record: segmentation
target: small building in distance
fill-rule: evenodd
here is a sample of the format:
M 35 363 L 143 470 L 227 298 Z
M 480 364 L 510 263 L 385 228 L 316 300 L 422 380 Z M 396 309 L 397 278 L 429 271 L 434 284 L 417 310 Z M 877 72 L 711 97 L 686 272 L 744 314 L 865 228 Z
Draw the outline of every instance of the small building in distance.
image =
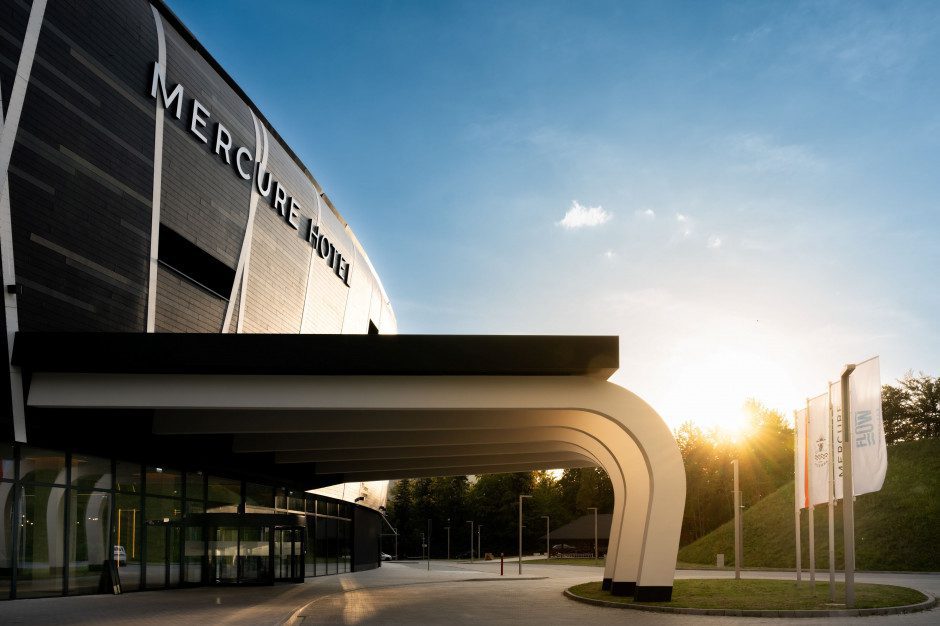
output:
M 593 555 L 595 534 L 595 515 L 592 513 L 578 518 L 567 524 L 551 531 L 549 537 L 551 545 L 551 556 L 568 557 L 581 556 L 587 554 Z M 606 555 L 612 519 L 612 514 L 597 514 L 597 543 L 599 556 Z M 541 536 L 542 541 L 546 541 L 546 535 Z

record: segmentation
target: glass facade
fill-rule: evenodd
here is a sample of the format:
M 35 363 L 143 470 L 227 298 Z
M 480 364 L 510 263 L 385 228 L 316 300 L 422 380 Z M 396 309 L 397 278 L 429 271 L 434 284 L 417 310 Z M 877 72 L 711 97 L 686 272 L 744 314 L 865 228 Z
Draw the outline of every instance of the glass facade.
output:
M 353 505 L 300 491 L 210 474 L 0 442 L 0 599 L 25 598 L 96 593 L 113 559 L 124 591 L 222 583 L 264 583 L 352 571 Z

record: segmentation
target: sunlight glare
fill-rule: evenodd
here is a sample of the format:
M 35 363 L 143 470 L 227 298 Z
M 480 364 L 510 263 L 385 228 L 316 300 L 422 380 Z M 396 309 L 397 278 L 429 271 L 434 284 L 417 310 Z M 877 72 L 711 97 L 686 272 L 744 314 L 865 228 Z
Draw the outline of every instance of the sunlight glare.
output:
M 715 427 L 717 437 L 728 441 L 735 444 L 740 443 L 746 439 L 750 432 L 752 426 L 750 417 L 749 417 L 742 406 L 738 411 L 734 411 L 719 423 Z

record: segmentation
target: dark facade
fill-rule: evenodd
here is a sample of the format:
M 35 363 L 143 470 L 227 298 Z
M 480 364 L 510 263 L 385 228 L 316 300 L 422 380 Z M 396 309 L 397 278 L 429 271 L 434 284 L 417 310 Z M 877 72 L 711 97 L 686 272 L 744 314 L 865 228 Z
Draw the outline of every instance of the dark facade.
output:
M 0 0 L 0 90 L 4 120 L 0 156 L 3 190 L 0 224 L 4 285 L 3 342 L 9 356 L 17 332 L 184 333 L 395 333 L 394 313 L 360 243 L 310 173 L 243 92 L 161 2 L 140 0 L 35 1 Z M 108 561 L 116 561 L 124 590 L 222 582 L 267 582 L 376 567 L 380 516 L 371 509 L 303 492 L 330 482 L 311 479 L 303 464 L 279 467 L 271 454 L 233 456 L 231 438 L 156 436 L 149 411 L 31 410 L 18 395 L 29 396 L 29 372 L 11 364 L 9 380 L 0 385 L 0 527 L 0 598 L 98 592 Z

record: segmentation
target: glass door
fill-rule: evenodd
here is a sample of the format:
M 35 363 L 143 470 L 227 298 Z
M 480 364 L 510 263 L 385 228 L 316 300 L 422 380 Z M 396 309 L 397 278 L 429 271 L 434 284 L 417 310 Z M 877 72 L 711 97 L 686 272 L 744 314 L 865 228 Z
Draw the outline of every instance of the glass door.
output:
M 277 527 L 275 531 L 274 548 L 275 566 L 275 580 L 301 582 L 304 576 L 304 541 L 305 529 L 297 527 Z
M 240 528 L 239 561 L 240 568 L 239 583 L 260 584 L 269 584 L 271 580 L 270 547 L 270 526 L 248 527 L 244 526 Z
M 238 527 L 209 527 L 208 532 L 208 566 L 210 582 L 219 583 L 237 583 L 239 579 L 238 572 Z
M 183 560 L 184 558 L 183 575 L 182 585 L 198 585 L 203 583 L 203 569 L 205 549 L 204 534 L 204 530 L 202 526 L 187 526 L 182 529 L 185 535 Z
M 145 580 L 147 589 L 156 589 L 179 586 L 180 578 L 180 526 L 169 522 L 155 521 L 148 521 L 146 531 Z

